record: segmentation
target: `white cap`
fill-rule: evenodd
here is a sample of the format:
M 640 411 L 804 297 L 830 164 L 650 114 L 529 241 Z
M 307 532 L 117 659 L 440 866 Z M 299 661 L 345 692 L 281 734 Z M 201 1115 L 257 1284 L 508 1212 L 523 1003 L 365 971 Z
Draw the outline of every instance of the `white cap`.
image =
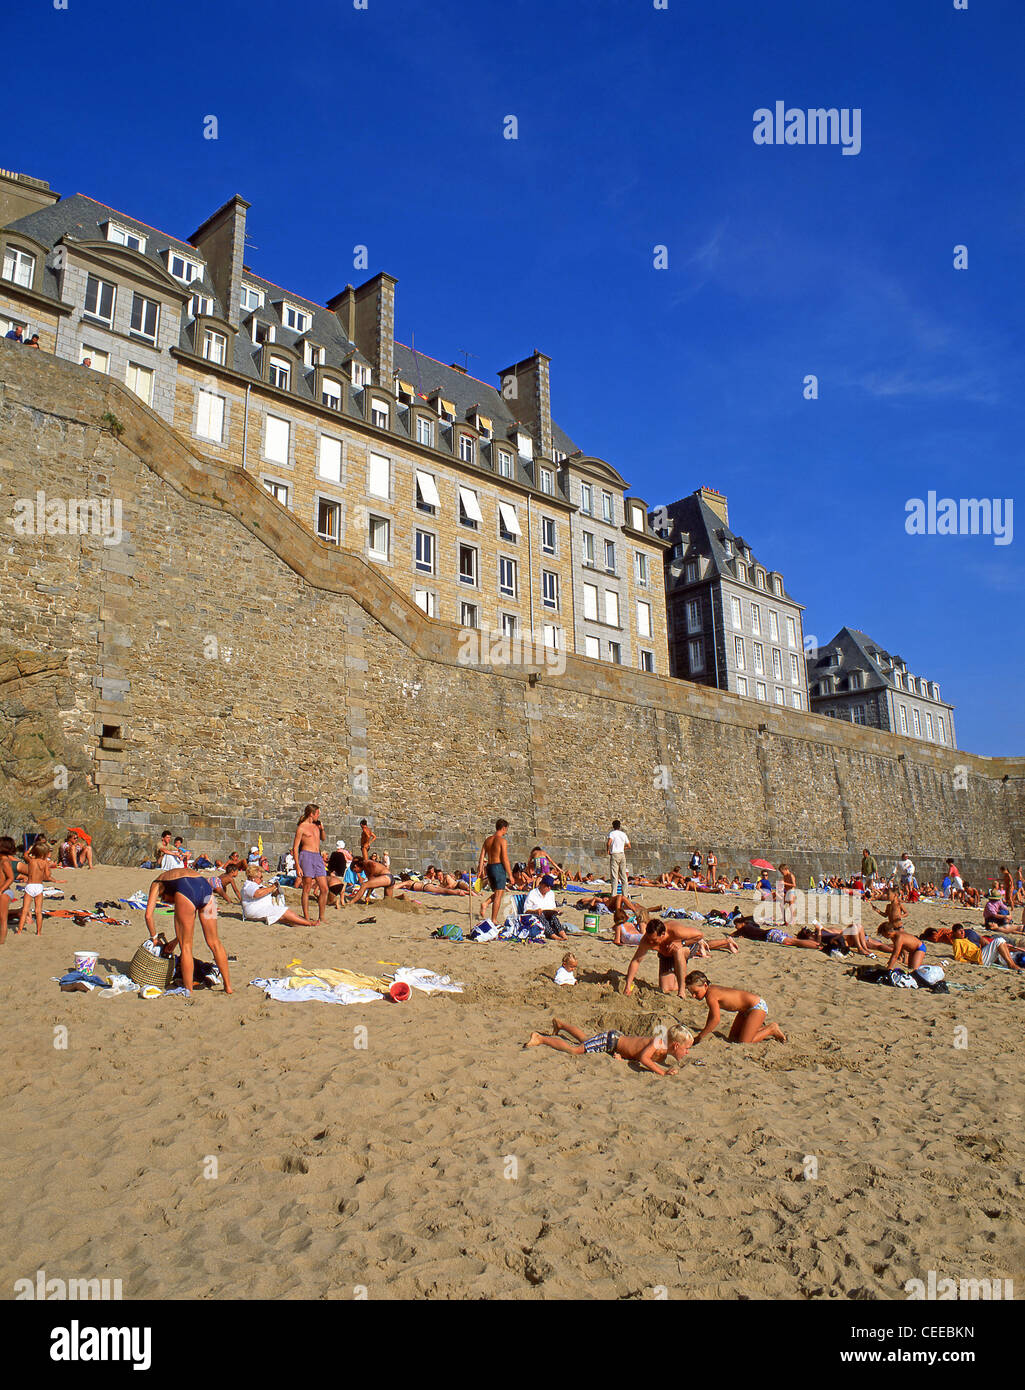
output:
M 343 850 L 345 847 L 345 841 L 340 839 L 336 841 L 336 850 Z
M 257 854 L 259 853 L 259 846 L 255 845 L 251 847 L 250 853 Z

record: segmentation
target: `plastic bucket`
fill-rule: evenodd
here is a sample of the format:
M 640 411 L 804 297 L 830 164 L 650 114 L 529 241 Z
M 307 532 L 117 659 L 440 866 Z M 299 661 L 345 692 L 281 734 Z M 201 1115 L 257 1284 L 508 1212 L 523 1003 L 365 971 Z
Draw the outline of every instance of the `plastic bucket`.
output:
M 74 952 L 75 969 L 88 974 L 95 973 L 98 960 L 98 951 L 78 950 Z
M 411 992 L 410 986 L 406 982 L 396 980 L 389 986 L 389 996 L 393 1002 L 406 1002 L 410 998 Z
M 583 931 L 597 935 L 599 923 L 599 914 L 588 912 L 584 914 L 583 925 Z

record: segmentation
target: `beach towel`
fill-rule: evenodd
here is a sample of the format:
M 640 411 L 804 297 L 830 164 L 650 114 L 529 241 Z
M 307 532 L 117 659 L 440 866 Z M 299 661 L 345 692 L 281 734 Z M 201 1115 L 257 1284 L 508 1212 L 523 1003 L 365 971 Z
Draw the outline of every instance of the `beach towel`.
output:
M 329 988 L 341 986 L 350 989 L 368 989 L 387 994 L 390 981 L 382 977 L 376 977 L 344 969 L 325 968 L 311 969 L 296 965 L 288 979 L 290 988 L 303 988 L 314 982 L 319 982 Z
M 253 979 L 250 983 L 264 990 L 266 996 L 280 1002 L 321 1002 L 339 1004 L 374 1002 L 383 999 L 383 994 L 371 989 L 360 989 L 339 985 L 332 987 L 323 982 L 313 981 L 297 987 L 292 987 L 290 978 L 258 978 Z
M 147 903 L 147 896 L 140 891 L 127 898 L 118 899 L 120 903 L 139 910 L 145 910 Z
M 454 982 L 447 976 L 441 976 L 425 968 L 400 967 L 395 973 L 395 980 L 406 983 L 411 987 L 428 994 L 441 992 L 462 993 L 465 987 L 462 983 Z

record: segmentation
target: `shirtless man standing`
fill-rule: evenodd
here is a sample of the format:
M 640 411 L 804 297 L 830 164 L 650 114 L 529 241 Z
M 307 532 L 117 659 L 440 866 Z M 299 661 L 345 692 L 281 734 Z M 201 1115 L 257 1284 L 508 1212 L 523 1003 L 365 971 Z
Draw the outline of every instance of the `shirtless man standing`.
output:
M 738 949 L 734 941 L 725 938 L 706 943 L 699 930 L 677 921 L 666 922 L 659 918 L 652 918 L 645 926 L 644 935 L 628 967 L 624 993 L 630 996 L 642 958 L 651 950 L 656 950 L 659 957 L 659 984 L 663 993 L 678 993 L 680 998 L 686 998 L 685 981 L 686 965 L 691 953 L 698 957 L 706 956 L 711 948 L 736 953 Z
M 490 910 L 486 912 L 482 902 L 481 915 L 496 923 L 500 923 L 499 912 L 504 891 L 512 873 L 508 855 L 506 836 L 508 821 L 498 818 L 494 833 L 488 836 L 483 845 L 478 859 L 477 876 L 481 877 L 486 869 L 487 879 L 492 891 Z
M 308 804 L 305 808 L 296 830 L 291 853 L 303 877 L 301 901 L 301 914 L 304 919 L 309 917 L 309 899 L 315 882 L 319 906 L 319 923 L 323 923 L 328 893 L 326 864 L 320 851 L 321 843 L 325 837 L 325 831 L 321 822 L 320 809 L 316 804 Z

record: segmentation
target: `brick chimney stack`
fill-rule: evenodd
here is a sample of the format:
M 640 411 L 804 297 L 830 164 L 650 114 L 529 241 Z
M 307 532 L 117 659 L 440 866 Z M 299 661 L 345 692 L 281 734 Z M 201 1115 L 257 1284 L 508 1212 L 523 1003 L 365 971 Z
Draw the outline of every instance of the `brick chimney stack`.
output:
M 327 302 L 327 308 L 336 314 L 343 333 L 372 364 L 374 383 L 389 390 L 393 387 L 394 364 L 394 323 L 396 278 L 382 272 L 355 289 L 350 285 Z
M 200 226 L 189 239 L 206 261 L 212 282 L 222 304 L 226 320 L 234 328 L 238 328 L 240 315 L 240 293 L 245 251 L 246 214 L 250 204 L 236 194 Z
M 716 490 L 707 486 L 703 486 L 697 490 L 695 495 L 709 507 L 723 521 L 725 525 L 729 527 L 727 498 Z
M 532 356 L 506 369 L 499 374 L 499 389 L 513 416 L 532 432 L 540 457 L 551 459 L 553 454 L 552 422 L 550 399 L 550 358 L 535 350 Z

